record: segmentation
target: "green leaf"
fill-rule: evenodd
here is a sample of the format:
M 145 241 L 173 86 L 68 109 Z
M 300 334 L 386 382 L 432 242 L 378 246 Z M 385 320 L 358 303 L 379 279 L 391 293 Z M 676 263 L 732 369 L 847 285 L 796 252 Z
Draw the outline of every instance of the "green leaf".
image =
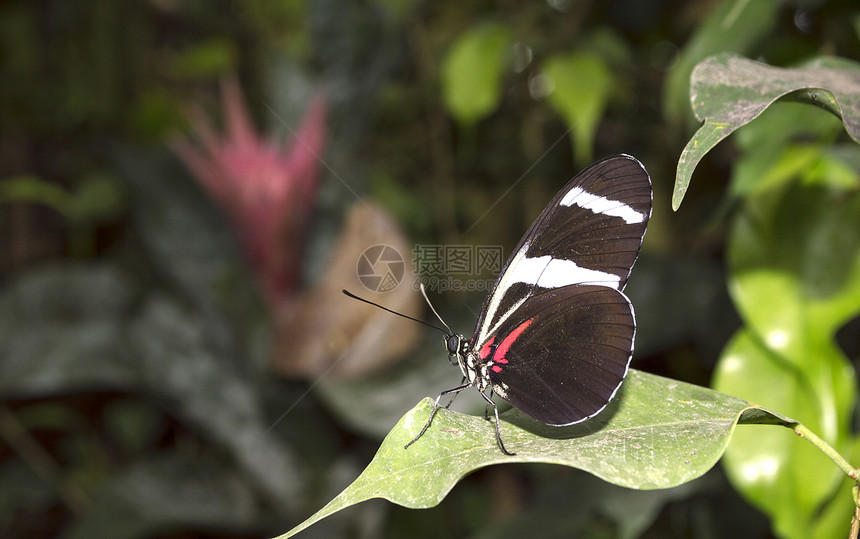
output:
M 860 312 L 860 213 L 860 193 L 847 196 L 845 192 L 821 187 L 793 185 L 786 189 L 766 193 L 752 201 L 738 217 L 729 243 L 730 289 L 733 298 L 746 324 L 781 354 L 791 357 L 803 355 L 803 342 L 812 338 L 823 339 L 831 337 L 839 327 Z M 796 344 L 791 338 L 801 339 Z
M 549 80 L 552 90 L 548 97 L 550 103 L 563 117 L 566 123 L 574 131 L 574 151 L 577 162 L 584 164 L 591 161 L 594 135 L 611 93 L 614 82 L 611 72 L 602 58 L 590 53 L 577 52 L 551 57 L 544 65 L 542 71 Z
M 513 457 L 502 454 L 496 444 L 492 423 L 483 419 L 440 409 L 427 432 L 407 450 L 403 446 L 419 432 L 431 411 L 432 401 L 425 399 L 403 417 L 385 439 L 373 460 L 360 477 L 327 505 L 303 523 L 280 537 L 289 537 L 341 509 L 372 498 L 383 498 L 408 508 L 425 508 L 437 505 L 461 478 L 478 468 L 499 463 L 534 462 L 560 464 L 585 470 L 613 484 L 638 489 L 659 489 L 680 485 L 702 475 L 714 465 L 724 452 L 739 417 L 755 407 L 746 401 L 705 388 L 631 370 L 620 394 L 601 415 L 583 424 L 559 428 L 539 423 L 514 408 L 502 415 L 502 435 Z M 786 420 L 759 408 L 758 416 L 779 423 Z
M 461 36 L 452 46 L 443 60 L 441 82 L 444 101 L 446 106 L 451 113 L 461 124 L 471 125 L 492 112 L 497 108 L 502 96 L 502 78 L 508 59 L 508 52 L 511 42 L 510 30 L 498 23 L 472 28 Z
M 801 103 L 789 101 L 778 101 L 761 113 L 757 121 L 749 123 L 736 132 L 734 142 L 738 149 L 746 153 L 758 153 L 765 149 L 767 154 L 799 139 L 834 142 L 843 129 L 841 121 L 831 114 L 823 114 L 820 110 Z
M 842 161 L 830 153 L 831 145 L 843 131 L 842 125 L 838 118 L 812 107 L 797 103 L 780 101 L 765 110 L 757 119 L 738 130 L 733 140 L 736 146 L 742 153 L 732 171 L 730 195 L 742 198 L 788 182 L 817 168 L 825 162 L 835 163 Z M 850 173 L 850 182 L 838 181 L 846 187 L 854 182 L 854 174 Z M 828 180 L 836 180 L 841 174 L 828 174 Z M 860 148 L 848 145 L 857 149 L 860 155 Z
M 112 177 L 101 174 L 91 174 L 80 179 L 75 188 L 73 203 L 73 214 L 77 219 L 82 221 L 105 222 L 118 217 L 123 207 L 123 200 L 117 180 Z
M 731 483 L 749 500 L 772 518 L 774 527 L 781 537 L 810 537 L 815 515 L 824 500 L 831 496 L 840 481 L 841 473 L 828 458 L 811 444 L 801 441 L 788 429 L 744 428 L 736 431 L 722 461 Z M 791 368 L 775 354 L 748 332 L 741 330 L 726 348 L 715 373 L 714 388 L 753 398 L 765 405 L 803 419 L 804 424 L 814 431 L 822 426 L 819 397 L 832 396 L 832 390 L 820 395 L 810 387 L 808 377 Z
M 842 454 L 849 454 L 852 443 L 850 423 L 857 392 L 853 369 L 834 341 L 834 334 L 845 322 L 860 313 L 860 211 L 860 194 L 846 197 L 845 192 L 819 185 L 805 186 L 798 184 L 771 190 L 750 198 L 735 224 L 729 245 L 730 278 L 729 285 L 734 301 L 746 325 L 725 349 L 715 371 L 714 388 L 747 398 L 796 418 Z M 831 500 L 840 480 L 839 470 L 821 453 L 808 444 L 797 444 L 790 433 L 776 429 L 751 432 L 739 431 L 723 459 L 729 478 L 739 491 L 772 518 L 775 531 L 782 537 L 829 537 L 818 518 L 823 507 Z
M 122 206 L 121 195 L 116 181 L 110 177 L 98 174 L 81 177 L 72 193 L 57 184 L 32 176 L 17 176 L 0 181 L 0 204 L 11 202 L 29 202 L 48 206 L 72 221 L 81 223 L 90 221 L 95 222 L 104 221 L 117 215 Z
M 175 416 L 186 421 L 233 457 L 238 466 L 269 500 L 287 509 L 297 502 L 304 478 L 291 450 L 270 433 L 271 422 L 264 412 L 259 389 L 228 360 L 229 348 L 219 347 L 213 334 L 213 314 L 191 311 L 187 306 L 163 293 L 140 294 L 143 285 L 134 281 L 130 275 L 106 264 L 65 264 L 28 272 L 5 286 L 0 301 L 0 398 L 10 400 L 101 389 L 108 389 L 160 396 Z M 220 338 L 230 338 L 227 331 Z
M 690 75 L 697 64 L 709 56 L 722 52 L 751 53 L 776 24 L 780 7 L 780 3 L 743 0 L 721 1 L 717 6 L 697 28 L 689 40 L 685 43 L 676 63 L 666 77 L 663 100 L 665 115 L 670 122 L 677 125 L 689 119 L 688 98 L 690 86 Z
M 860 65 L 845 59 L 826 57 L 814 59 L 796 68 L 778 68 L 728 54 L 721 54 L 707 59 L 695 67 L 691 80 L 691 102 L 696 118 L 704 123 L 683 150 L 678 166 L 672 205 L 677 210 L 688 188 L 692 174 L 700 160 L 718 143 L 739 128 L 756 118 L 777 99 L 786 96 L 823 107 L 841 118 L 846 130 L 854 140 L 860 142 Z
M 17 176 L 11 178 L 7 178 L 0 181 L 0 204 L 14 202 L 29 202 L 45 205 L 64 215 L 69 216 L 73 215 L 74 209 L 74 203 L 73 196 L 61 186 L 34 176 Z
M 749 196 L 788 183 L 799 177 L 804 177 L 810 182 L 830 183 L 839 188 L 851 188 L 856 182 L 855 174 L 844 162 L 826 153 L 826 147 L 819 144 L 789 144 L 769 156 L 748 155 L 749 159 L 744 159 L 738 162 L 732 177 L 731 191 L 734 196 Z M 817 170 L 823 170 L 826 174 L 818 174 Z

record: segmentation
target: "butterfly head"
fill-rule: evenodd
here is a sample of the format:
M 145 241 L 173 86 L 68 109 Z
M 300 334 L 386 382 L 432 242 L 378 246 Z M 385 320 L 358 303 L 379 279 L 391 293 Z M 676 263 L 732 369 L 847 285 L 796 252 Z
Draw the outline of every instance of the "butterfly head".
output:
M 445 337 L 448 354 L 448 360 L 451 365 L 457 365 L 459 362 L 459 357 L 465 353 L 465 348 L 467 344 L 465 337 L 461 334 L 447 334 Z

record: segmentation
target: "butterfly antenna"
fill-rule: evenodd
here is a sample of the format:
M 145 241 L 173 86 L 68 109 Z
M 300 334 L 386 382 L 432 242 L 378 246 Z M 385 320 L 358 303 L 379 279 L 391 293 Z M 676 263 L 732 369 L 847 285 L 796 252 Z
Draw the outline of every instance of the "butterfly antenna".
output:
M 377 307 L 385 311 L 416 322 L 440 331 L 447 335 L 450 334 L 450 327 L 447 334 L 443 329 L 437 326 L 398 312 L 366 299 L 358 296 L 342 288 L 342 292 L 349 297 Z M 423 292 L 423 285 L 422 287 L 422 294 Z
M 447 335 L 450 336 L 454 335 L 454 333 L 437 312 L 430 301 L 425 291 L 423 283 L 419 283 L 420 290 L 425 300 L 433 313 L 437 318 L 448 330 Z

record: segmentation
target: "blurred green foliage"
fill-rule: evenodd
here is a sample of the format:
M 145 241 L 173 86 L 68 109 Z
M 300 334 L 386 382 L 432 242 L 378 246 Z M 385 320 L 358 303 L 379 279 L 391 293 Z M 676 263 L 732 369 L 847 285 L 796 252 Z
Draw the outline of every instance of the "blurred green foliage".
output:
M 845 158 L 832 152 L 835 129 L 840 128 L 822 111 L 809 106 L 780 105 L 739 132 L 749 129 L 737 145 L 744 151 L 738 159 L 733 193 L 742 198 L 728 239 L 729 289 L 745 325 L 728 344 L 717 366 L 714 387 L 725 392 L 746 397 L 803 422 L 843 455 L 853 459 L 858 441 L 851 426 L 857 403 L 857 383 L 854 369 L 835 339 L 837 331 L 860 313 L 860 202 L 856 173 Z M 731 481 L 754 503 L 772 516 L 775 530 L 781 537 L 832 537 L 844 532 L 845 523 L 820 517 L 830 505 L 849 512 L 844 489 L 838 492 L 841 474 L 825 456 L 808 444 L 792 444 L 792 433 L 775 431 L 753 432 L 741 430 L 726 454 L 725 465 Z M 860 156 L 857 146 L 848 142 L 846 155 Z M 845 107 L 846 125 L 854 111 Z
M 442 90 L 446 105 L 452 116 L 465 126 L 470 127 L 476 122 L 494 111 L 498 106 L 503 94 L 502 77 L 508 70 L 508 54 L 511 48 L 511 35 L 508 29 L 499 25 L 487 25 L 477 27 L 463 34 L 451 46 L 445 57 L 441 72 Z
M 359 380 L 281 380 L 267 369 L 271 323 L 226 221 L 165 147 L 172 135 L 185 130 L 190 105 L 217 111 L 219 78 L 237 74 L 259 125 L 274 133 L 289 133 L 315 91 L 327 94 L 330 105 L 326 170 L 305 264 L 307 286 L 320 274 L 344 212 L 357 196 L 380 199 L 416 243 L 504 245 L 506 254 L 555 192 L 590 158 L 629 152 L 645 162 L 655 186 L 655 210 L 640 260 L 628 287 L 639 321 L 635 367 L 693 383 L 715 387 L 804 421 L 856 465 L 860 457 L 854 423 L 860 343 L 857 319 L 858 147 L 831 113 L 805 105 L 778 104 L 711 150 L 698 165 L 678 213 L 668 211 L 678 157 L 695 128 L 688 87 L 694 66 L 715 53 L 734 53 L 785 68 L 822 56 L 860 60 L 860 13 L 853 1 L 786 2 L 726 1 L 486 3 L 398 1 L 294 0 L 201 3 L 182 0 L 9 2 L 0 4 L 0 535 L 10 537 L 274 536 L 307 518 L 357 477 L 395 421 L 423 397 L 455 385 L 460 375 L 448 366 L 436 334 L 388 371 Z M 461 480 L 441 506 L 419 512 L 370 501 L 309 528 L 305 536 L 474 537 L 562 536 L 605 537 L 829 537 L 846 533 L 851 507 L 847 485 L 822 456 L 777 427 L 741 426 L 722 470 L 668 491 L 630 492 L 568 468 L 520 465 L 482 469 Z M 441 294 L 438 306 L 454 328 L 470 331 L 482 293 Z M 465 400 L 460 410 L 483 411 L 481 404 Z
M 552 88 L 549 94 L 550 103 L 557 109 L 571 129 L 575 143 L 574 150 L 576 161 L 582 165 L 587 164 L 592 158 L 592 141 L 599 122 L 604 113 L 606 104 L 611 96 L 614 81 L 605 63 L 601 58 L 590 53 L 574 53 L 548 59 L 544 67 L 544 72 Z

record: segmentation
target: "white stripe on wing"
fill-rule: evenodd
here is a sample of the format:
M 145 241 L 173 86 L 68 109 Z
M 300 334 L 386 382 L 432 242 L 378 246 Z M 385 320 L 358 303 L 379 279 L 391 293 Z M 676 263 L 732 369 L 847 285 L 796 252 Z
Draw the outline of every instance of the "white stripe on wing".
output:
M 526 242 L 512 260 L 493 293 L 489 303 L 483 325 L 479 330 L 475 346 L 479 348 L 489 336 L 494 334 L 498 328 L 529 296 L 524 296 L 517 301 L 494 323 L 494 318 L 503 298 L 514 283 L 522 283 L 546 289 L 550 289 L 577 284 L 599 285 L 619 289 L 621 279 L 618 275 L 581 267 L 569 260 L 553 258 L 548 255 L 528 259 L 525 255 L 530 245 Z
M 595 195 L 583 190 L 581 187 L 574 187 L 561 199 L 560 205 L 567 206 L 575 205 L 582 208 L 587 209 L 597 214 L 619 217 L 623 219 L 629 224 L 641 223 L 647 219 L 648 215 L 636 211 L 628 205 L 622 202 Z

